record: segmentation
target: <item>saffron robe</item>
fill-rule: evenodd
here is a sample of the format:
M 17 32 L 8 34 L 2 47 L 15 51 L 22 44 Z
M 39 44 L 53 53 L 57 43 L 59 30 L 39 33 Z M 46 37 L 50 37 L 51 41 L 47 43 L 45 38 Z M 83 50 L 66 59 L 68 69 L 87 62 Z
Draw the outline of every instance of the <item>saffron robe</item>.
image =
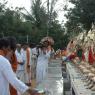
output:
M 17 60 L 15 53 L 13 53 L 13 54 L 10 61 L 11 63 L 12 68 L 15 73 L 17 69 L 17 63 L 18 65 Z M 13 95 L 17 95 L 17 90 L 16 92 L 15 88 L 10 85 L 10 94 Z

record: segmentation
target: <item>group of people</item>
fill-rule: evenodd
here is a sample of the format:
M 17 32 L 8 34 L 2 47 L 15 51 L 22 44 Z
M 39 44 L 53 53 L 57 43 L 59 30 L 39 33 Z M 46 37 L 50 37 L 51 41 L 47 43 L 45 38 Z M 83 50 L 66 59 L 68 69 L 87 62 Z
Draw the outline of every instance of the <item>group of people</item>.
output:
M 61 53 L 63 61 L 67 61 L 68 60 L 72 61 L 72 62 L 77 64 L 80 63 L 82 62 L 80 61 L 82 61 L 89 63 L 87 64 L 94 65 L 95 61 L 95 41 L 94 43 L 93 39 L 89 39 L 89 40 L 85 42 L 85 41 L 73 39 L 74 40 L 71 40 L 67 46 L 68 47 L 61 51 Z
M 23 45 L 19 44 L 16 43 L 16 39 L 13 37 L 8 37 L 4 38 L 1 38 L 0 41 L 0 73 L 0 85 L 3 85 L 1 86 L 0 87 L 0 95 L 20 95 L 26 93 L 31 94 L 29 95 L 34 95 L 38 94 L 37 90 L 33 89 L 30 88 L 31 80 L 34 79 L 36 80 L 36 84 L 38 85 L 44 81 L 46 79 L 47 75 L 49 59 L 50 59 L 52 50 L 51 44 L 47 41 L 44 41 L 44 42 L 37 45 L 31 44 L 33 45 L 28 45 L 27 43 L 21 44 Z
M 86 88 L 92 91 L 95 91 L 95 38 L 91 39 L 89 36 L 88 40 L 84 41 L 83 38 L 81 41 L 80 39 L 78 40 L 69 41 L 71 42 L 69 43 L 66 50 L 67 54 L 64 59 L 64 62 L 62 63 L 66 63 L 66 61 L 69 61 L 74 64 L 74 65 L 76 69 L 80 74 L 82 78 L 85 85 L 85 89 Z
M 62 50 L 58 49 L 55 54 L 55 58 L 61 58 L 62 60 L 62 64 L 61 64 L 63 68 L 64 66 L 66 71 L 66 63 L 67 61 L 76 64 L 74 65 L 79 65 L 83 62 L 84 62 L 89 65 L 93 65 L 91 66 L 95 67 L 95 43 L 94 39 L 88 38 L 89 40 L 86 41 L 82 39 L 73 38 L 75 39 L 71 39 L 67 46 L 68 47 L 63 48 Z M 62 73 L 64 71 L 62 68 Z

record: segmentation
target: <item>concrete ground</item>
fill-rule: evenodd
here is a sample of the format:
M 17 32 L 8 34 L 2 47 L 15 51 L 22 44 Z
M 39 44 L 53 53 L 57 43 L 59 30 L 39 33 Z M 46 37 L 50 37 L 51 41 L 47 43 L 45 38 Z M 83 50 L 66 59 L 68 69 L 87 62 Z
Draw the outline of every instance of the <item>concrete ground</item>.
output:
M 52 93 L 48 95 L 71 95 L 70 88 L 70 81 L 68 79 L 66 73 L 67 75 L 67 73 L 63 71 L 64 76 L 62 78 L 62 72 L 61 67 L 62 69 L 61 65 L 62 61 L 60 60 L 52 60 L 49 65 L 48 70 L 48 80 L 47 78 L 48 90 Z
M 50 64 L 49 63 L 48 74 L 48 81 L 49 87 L 47 88 L 51 91 L 51 95 L 63 95 L 63 81 L 61 67 L 61 61 L 59 60 L 52 60 Z
M 63 81 L 61 67 L 61 61 L 59 60 L 52 60 L 49 65 L 48 70 L 48 77 L 44 84 L 42 84 L 41 83 L 40 88 L 43 86 L 45 86 L 47 92 L 46 95 L 64 95 L 63 92 Z

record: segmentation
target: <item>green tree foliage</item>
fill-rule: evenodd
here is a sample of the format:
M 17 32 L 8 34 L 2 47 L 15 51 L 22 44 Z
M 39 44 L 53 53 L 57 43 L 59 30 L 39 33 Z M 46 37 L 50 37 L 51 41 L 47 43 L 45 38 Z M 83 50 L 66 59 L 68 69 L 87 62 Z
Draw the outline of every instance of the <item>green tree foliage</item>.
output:
M 60 24 L 59 25 L 58 20 L 56 20 L 54 21 L 51 22 L 50 32 L 49 30 L 50 34 L 49 34 L 52 38 L 53 36 L 53 38 L 55 42 L 54 46 L 55 48 L 56 49 L 61 48 L 61 49 L 65 47 L 66 47 L 67 44 L 69 40 L 69 36 L 66 34 L 64 34 L 64 30 L 65 32 L 64 28 L 62 28 Z
M 46 35 L 53 37 L 53 38 L 55 42 L 54 46 L 56 49 L 61 48 L 66 46 L 68 42 L 68 36 L 64 35 L 65 30 L 64 29 L 61 25 L 57 19 L 56 21 L 57 15 L 57 13 L 54 9 L 55 5 L 57 1 L 58 0 L 51 0 L 51 3 L 49 5 L 49 10 L 43 6 L 42 5 L 41 0 L 33 0 L 35 1 L 31 3 L 33 4 L 32 7 L 32 14 L 36 21 L 37 22 L 33 22 L 38 24 L 36 24 L 36 28 L 37 28 L 39 32 L 38 35 L 39 33 L 38 38 L 41 39 L 43 38 L 41 37 L 48 36 Z
M 50 7 L 50 12 L 48 12 L 46 7 L 44 7 L 41 1 L 42 0 L 32 0 L 31 13 L 25 14 L 20 11 L 25 10 L 24 8 L 16 8 L 15 10 L 7 8 L 6 7 L 6 3 L 0 3 L 0 9 L 1 7 L 0 12 L 4 11 L 3 12 L 3 15 L 0 15 L 0 37 L 7 36 L 15 36 L 18 42 L 22 43 L 23 42 L 28 42 L 26 41 L 36 43 L 38 44 L 43 37 L 47 36 L 47 32 L 48 32 L 49 36 L 53 37 L 53 38 L 55 42 L 54 46 L 56 50 L 57 49 L 60 48 L 65 47 L 68 41 L 68 37 L 69 37 L 68 35 L 64 35 L 65 29 L 64 31 L 64 26 L 63 28 L 57 19 L 56 21 L 57 15 L 57 14 L 55 10 L 54 11 L 54 6 L 57 1 L 58 0 L 52 0 Z
M 67 24 L 66 22 L 66 27 L 68 27 L 68 31 L 71 32 L 69 31 L 74 32 L 75 35 L 77 31 L 78 33 L 83 31 L 83 29 L 87 30 L 88 31 L 91 27 L 92 22 L 94 22 L 95 20 L 95 0 L 70 0 L 71 3 L 75 5 L 74 8 L 68 10 L 68 14 L 66 16 L 68 20 Z

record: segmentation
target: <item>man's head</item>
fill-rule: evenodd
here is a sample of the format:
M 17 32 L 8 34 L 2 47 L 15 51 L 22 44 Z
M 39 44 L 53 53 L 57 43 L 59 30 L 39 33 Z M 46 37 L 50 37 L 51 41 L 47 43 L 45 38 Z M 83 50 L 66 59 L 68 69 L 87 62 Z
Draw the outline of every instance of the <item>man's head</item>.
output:
M 21 49 L 21 44 L 16 44 L 16 48 L 19 52 Z
M 10 44 L 9 40 L 5 38 L 1 38 L 0 41 L 0 50 L 3 50 L 4 54 L 6 55 L 10 48 Z
M 11 60 L 11 58 L 15 52 L 16 48 L 16 39 L 13 37 L 9 37 L 5 38 L 9 41 L 9 49 L 6 55 L 6 58 L 9 60 Z
M 0 41 L 0 48 L 1 50 L 5 48 L 8 48 L 9 46 L 9 41 L 5 38 L 1 38 Z
M 15 37 L 7 37 L 8 40 L 10 44 L 10 49 L 14 51 L 16 50 L 16 41 Z

